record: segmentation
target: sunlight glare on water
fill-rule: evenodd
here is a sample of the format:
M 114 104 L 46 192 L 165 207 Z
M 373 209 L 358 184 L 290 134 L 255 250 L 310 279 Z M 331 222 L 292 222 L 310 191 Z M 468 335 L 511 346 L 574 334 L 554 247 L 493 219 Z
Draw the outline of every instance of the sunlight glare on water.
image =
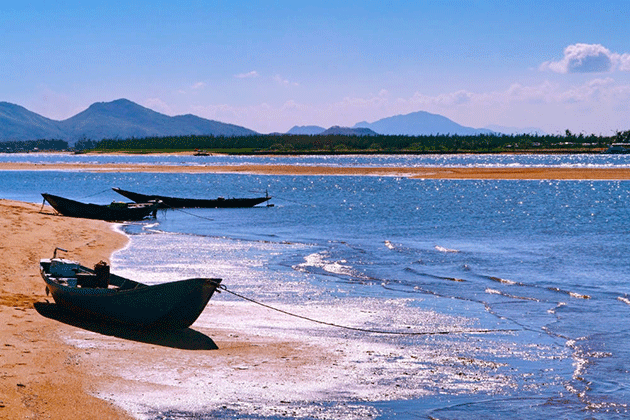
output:
M 193 352 L 164 349 L 164 360 L 150 367 L 140 361 L 106 365 L 109 373 L 125 378 L 112 389 L 100 391 L 99 396 L 122 405 L 141 419 L 215 418 L 437 418 L 524 418 L 620 419 L 628 417 L 630 338 L 627 322 L 630 309 L 630 246 L 625 225 L 630 218 L 630 181 L 419 180 L 396 177 L 276 176 L 221 174 L 84 173 L 53 171 L 4 171 L 1 188 L 4 198 L 41 203 L 41 191 L 104 204 L 120 198 L 109 188 L 116 186 L 134 191 L 181 196 L 254 196 L 268 189 L 275 207 L 231 210 L 209 209 L 159 212 L 156 220 L 124 225 L 132 243 L 112 257 L 114 272 L 149 284 L 191 277 L 221 277 L 226 288 L 259 302 L 327 325 L 277 312 L 225 292 L 214 296 L 194 327 L 210 337 L 229 337 L 233 343 L 256 336 L 321 349 L 313 363 L 280 380 L 273 376 L 255 379 L 256 368 L 242 359 L 229 366 L 217 366 Z M 217 157 L 206 164 L 251 162 L 386 166 L 390 165 L 628 167 L 626 160 L 618 156 L 549 156 L 281 157 Z M 130 351 L 137 344 L 85 332 L 67 339 L 96 358 L 100 347 Z M 169 157 L 89 157 L 93 159 L 122 159 L 126 163 L 189 164 Z M 0 155 L 1 159 L 63 161 L 88 157 Z M 357 329 L 335 328 L 330 323 Z

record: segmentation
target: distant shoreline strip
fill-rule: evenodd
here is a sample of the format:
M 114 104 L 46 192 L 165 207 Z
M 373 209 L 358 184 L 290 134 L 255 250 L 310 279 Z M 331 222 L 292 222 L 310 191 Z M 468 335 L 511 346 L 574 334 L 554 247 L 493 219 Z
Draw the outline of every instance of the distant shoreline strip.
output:
M 182 166 L 169 165 L 95 164 L 59 163 L 50 164 L 18 163 L 0 163 L 0 171 L 25 171 L 48 170 L 98 172 L 140 172 L 163 173 L 242 173 L 266 175 L 283 175 L 306 176 L 310 175 L 351 176 L 390 176 L 421 179 L 473 179 L 522 180 L 630 180 L 630 168 L 584 168 L 550 167 L 523 167 L 519 168 L 491 167 L 478 168 L 474 167 L 352 167 L 289 165 L 217 165 Z

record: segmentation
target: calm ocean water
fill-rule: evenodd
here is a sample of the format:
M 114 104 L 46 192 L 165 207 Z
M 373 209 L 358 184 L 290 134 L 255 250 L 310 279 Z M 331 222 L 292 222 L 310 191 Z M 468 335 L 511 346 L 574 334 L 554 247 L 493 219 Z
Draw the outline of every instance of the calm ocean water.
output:
M 134 191 L 191 197 L 272 195 L 275 206 L 246 209 L 193 209 L 158 213 L 157 220 L 125 226 L 132 239 L 130 246 L 114 255 L 115 271 L 153 283 L 170 273 L 182 278 L 196 275 L 221 276 L 228 288 L 249 297 L 316 318 L 358 328 L 402 333 L 384 334 L 349 331 L 278 317 L 278 325 L 251 326 L 273 334 L 325 337 L 348 354 L 345 368 L 353 370 L 353 379 L 306 393 L 280 387 L 274 391 L 291 395 L 289 408 L 284 395 L 266 397 L 251 390 L 259 405 L 236 400 L 217 400 L 197 382 L 183 382 L 177 386 L 178 404 L 132 396 L 127 403 L 140 418 L 366 418 L 456 419 L 467 418 L 523 418 L 620 419 L 630 417 L 630 265 L 629 224 L 630 181 L 527 181 L 425 180 L 390 177 L 280 176 L 205 174 L 90 173 L 49 171 L 0 172 L 0 197 L 40 203 L 42 191 L 88 202 L 105 203 L 122 199 L 109 189 L 115 186 Z M 79 161 L 179 164 L 289 163 L 370 166 L 533 166 L 628 167 L 630 158 L 622 156 L 528 156 L 220 157 L 208 158 L 149 156 L 0 155 L 0 161 L 52 162 Z M 214 299 L 226 304 L 244 304 L 225 292 Z M 196 325 L 210 327 L 214 321 L 204 313 Z M 447 333 L 453 334 L 414 335 L 409 332 Z

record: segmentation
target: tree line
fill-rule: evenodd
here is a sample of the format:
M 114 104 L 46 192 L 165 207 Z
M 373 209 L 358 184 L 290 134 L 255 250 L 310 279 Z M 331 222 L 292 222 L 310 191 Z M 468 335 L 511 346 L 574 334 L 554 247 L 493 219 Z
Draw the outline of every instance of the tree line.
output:
M 138 151 L 161 150 L 202 150 L 241 153 L 349 153 L 354 152 L 377 153 L 453 153 L 464 152 L 487 153 L 526 150 L 579 150 L 586 151 L 607 148 L 610 143 L 624 141 L 623 137 L 630 141 L 630 131 L 610 137 L 580 134 L 576 135 L 567 130 L 564 135 L 532 135 L 528 134 L 512 135 L 435 135 L 419 136 L 385 135 L 358 136 L 350 135 L 256 135 L 240 137 L 192 136 L 134 138 L 123 140 L 103 140 L 87 144 L 77 144 L 77 146 L 101 151 L 120 150 Z
M 0 143 L 0 152 L 59 151 L 68 150 L 78 152 L 92 151 L 103 152 L 114 151 L 145 152 L 202 150 L 229 153 L 275 153 L 280 154 L 301 153 L 491 153 L 527 151 L 534 152 L 557 151 L 596 152 L 606 148 L 612 143 L 630 143 L 630 131 L 618 132 L 613 136 L 575 134 L 566 129 L 564 135 L 538 135 L 534 134 L 502 135 L 485 134 L 475 135 L 433 135 L 419 136 L 385 135 L 358 136 L 352 135 L 292 135 L 282 134 L 233 137 L 198 135 L 95 140 L 81 139 L 71 148 L 66 140 L 46 140 L 16 141 Z
M 40 140 L 14 141 L 2 142 L 0 144 L 0 152 L 5 153 L 17 153 L 43 151 L 64 151 L 70 149 L 68 142 L 64 140 L 48 140 L 42 139 Z

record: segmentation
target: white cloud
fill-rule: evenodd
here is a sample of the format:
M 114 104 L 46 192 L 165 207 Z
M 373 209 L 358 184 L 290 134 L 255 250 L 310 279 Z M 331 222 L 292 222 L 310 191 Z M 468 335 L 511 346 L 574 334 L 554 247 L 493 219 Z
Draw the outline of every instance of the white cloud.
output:
M 197 82 L 185 89 L 179 89 L 175 91 L 180 95 L 197 94 L 203 90 L 207 85 L 207 83 L 203 82 L 199 81 L 201 82 Z
M 362 96 L 346 96 L 335 102 L 315 104 L 296 99 L 238 106 L 224 104 L 199 107 L 187 111 L 203 117 L 239 125 L 264 133 L 286 131 L 294 125 L 351 126 L 361 121 L 371 122 L 390 116 L 422 111 L 443 115 L 462 125 L 478 128 L 493 124 L 518 127 L 536 127 L 550 133 L 563 133 L 566 128 L 574 132 L 599 133 L 609 133 L 630 128 L 630 121 L 626 118 L 630 113 L 630 83 L 618 82 L 611 77 L 595 78 L 580 84 L 545 81 L 535 84 L 514 83 L 500 90 L 481 92 L 462 90 L 429 95 L 420 91 L 408 96 L 395 96 L 384 90 Z
M 160 98 L 150 98 L 145 101 L 143 105 L 148 108 L 168 115 L 172 115 L 172 111 L 169 105 Z
M 557 101 L 563 103 L 596 103 L 609 96 L 612 92 L 611 87 L 615 86 L 612 78 L 607 78 L 605 79 L 594 79 L 582 85 L 574 86 L 567 90 L 558 93 L 557 97 Z
M 452 106 L 439 106 L 435 103 L 425 110 L 442 114 L 461 124 L 476 127 L 481 127 L 491 124 L 522 127 L 529 126 L 538 127 L 550 133 L 563 132 L 567 128 L 574 132 L 599 133 L 609 134 L 617 130 L 625 130 L 630 128 L 630 122 L 626 117 L 630 111 L 630 85 L 617 82 L 610 77 L 593 79 L 581 84 L 567 86 L 563 84 L 546 81 L 536 85 L 513 84 L 505 90 L 482 93 L 471 93 L 469 103 Z
M 620 55 L 618 60 L 619 64 L 619 70 L 624 71 L 630 71 L 630 56 L 629 52 L 624 54 Z
M 630 54 L 627 53 L 623 54 L 614 53 L 600 44 L 588 44 L 579 43 L 566 47 L 564 51 L 564 57 L 559 61 L 547 61 L 540 66 L 540 70 L 549 70 L 554 72 L 563 74 L 570 73 L 585 73 L 610 72 L 615 70 L 626 71 L 630 71 Z
M 234 77 L 239 79 L 254 78 L 258 77 L 259 75 L 257 71 L 254 70 L 246 73 L 236 74 Z
M 288 100 L 282 105 L 280 109 L 283 111 L 292 112 L 298 111 L 298 112 L 302 111 L 306 111 L 310 109 L 310 107 L 304 104 L 298 103 L 297 101 L 293 100 Z
M 285 86 L 298 86 L 300 85 L 296 82 L 290 82 L 289 80 L 285 79 L 279 75 L 277 73 L 273 78 L 274 81 L 279 84 Z

